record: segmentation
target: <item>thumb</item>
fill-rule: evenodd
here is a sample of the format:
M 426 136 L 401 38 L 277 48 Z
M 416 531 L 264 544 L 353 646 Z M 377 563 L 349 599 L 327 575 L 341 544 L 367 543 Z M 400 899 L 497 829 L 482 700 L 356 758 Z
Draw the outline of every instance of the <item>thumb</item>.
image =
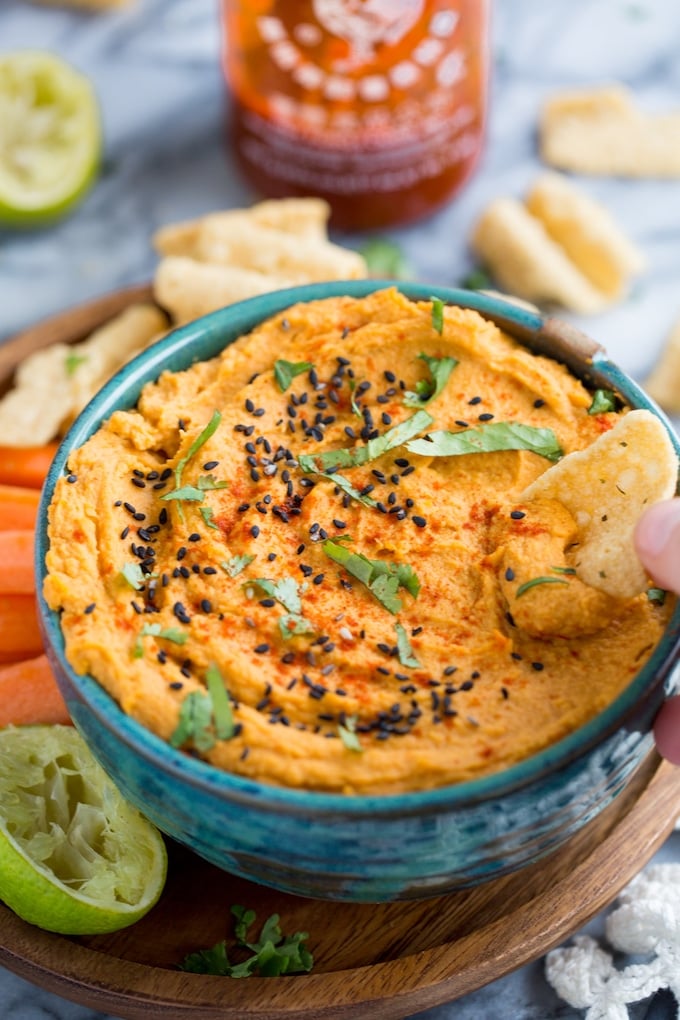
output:
M 638 557 L 656 584 L 663 588 L 680 594 L 680 498 L 655 504 L 647 510 L 639 520 L 634 533 L 635 546 Z

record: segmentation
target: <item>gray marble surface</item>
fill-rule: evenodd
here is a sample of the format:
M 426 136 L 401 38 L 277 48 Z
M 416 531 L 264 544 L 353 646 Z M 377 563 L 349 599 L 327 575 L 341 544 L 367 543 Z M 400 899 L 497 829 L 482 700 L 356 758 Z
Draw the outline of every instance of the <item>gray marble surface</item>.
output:
M 148 238 L 158 225 L 221 207 L 245 205 L 256 197 L 238 176 L 224 141 L 225 96 L 220 74 L 216 0 L 138 0 L 117 13 L 93 16 L 11 0 L 0 0 L 0 53 L 21 48 L 53 49 L 92 77 L 101 102 L 106 142 L 103 171 L 95 189 L 73 216 L 52 230 L 34 233 L 0 233 L 0 339 L 57 310 L 126 284 L 149 279 L 156 263 Z M 465 242 L 471 226 L 488 200 L 503 193 L 520 197 L 540 169 L 536 146 L 537 113 L 543 98 L 564 87 L 580 87 L 615 80 L 629 84 L 644 108 L 661 111 L 680 107 L 680 2 L 669 0 L 496 0 L 494 11 L 494 54 L 492 104 L 487 147 L 478 173 L 461 196 L 429 221 L 391 233 L 403 246 L 418 278 L 434 283 L 457 284 L 473 264 Z M 611 356 L 635 377 L 643 379 L 680 312 L 680 182 L 585 179 L 581 183 L 608 208 L 645 253 L 650 268 L 625 302 L 596 318 L 571 319 L 607 347 Z M 419 1020 L 573 1020 L 583 1015 L 560 1002 L 544 980 L 541 960 L 457 1002 L 419 1014 Z M 10 1020 L 103 1020 L 102 1015 L 46 993 L 0 968 L 0 1017 Z M 631 1020 L 669 1020 L 677 1014 L 673 998 L 663 994 L 630 1009 Z M 680 861 L 680 836 L 671 836 L 659 858 Z M 362 243 L 359 236 L 337 237 L 351 246 Z M 603 920 L 599 917 L 588 929 L 600 934 Z

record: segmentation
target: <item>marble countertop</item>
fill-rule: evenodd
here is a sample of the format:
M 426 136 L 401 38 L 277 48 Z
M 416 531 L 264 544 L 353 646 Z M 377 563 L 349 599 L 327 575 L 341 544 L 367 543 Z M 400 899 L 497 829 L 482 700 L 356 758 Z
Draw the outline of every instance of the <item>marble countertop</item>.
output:
M 255 197 L 238 174 L 224 141 L 225 95 L 220 73 L 216 0 L 139 0 L 114 13 L 92 16 L 10 0 L 0 3 L 0 53 L 21 48 L 50 49 L 60 54 L 91 76 L 101 101 L 106 143 L 103 171 L 94 191 L 70 218 L 50 230 L 34 233 L 0 233 L 0 339 L 56 311 L 124 285 L 150 279 L 156 263 L 148 238 L 159 225 L 223 207 L 248 205 Z M 419 280 L 456 286 L 474 264 L 466 243 L 473 222 L 490 199 L 500 195 L 522 196 L 541 168 L 536 145 L 537 116 L 542 100 L 559 89 L 622 81 L 633 89 L 641 107 L 660 112 L 680 107 L 680 4 L 675 0 L 496 0 L 493 23 L 494 47 L 492 102 L 487 147 L 477 175 L 457 199 L 430 220 L 389 234 L 401 244 Z M 649 269 L 626 301 L 606 313 L 587 319 L 565 315 L 605 346 L 611 357 L 640 381 L 646 375 L 680 313 L 680 181 L 639 181 L 593 178 L 582 182 L 591 194 L 602 201 L 645 254 Z M 574 1020 L 583 1015 L 560 1002 L 545 980 L 540 960 L 456 1002 L 419 1014 L 419 1020 Z M 53 996 L 0 969 L 0 1015 L 8 1020 L 104 1020 L 103 1015 Z M 662 993 L 630 1009 L 631 1020 L 669 1020 L 677 1014 L 672 996 Z M 680 835 L 675 834 L 658 853 L 659 860 L 680 861 Z M 360 236 L 337 236 L 347 245 L 361 244 Z M 587 928 L 598 935 L 602 930 L 602 917 Z

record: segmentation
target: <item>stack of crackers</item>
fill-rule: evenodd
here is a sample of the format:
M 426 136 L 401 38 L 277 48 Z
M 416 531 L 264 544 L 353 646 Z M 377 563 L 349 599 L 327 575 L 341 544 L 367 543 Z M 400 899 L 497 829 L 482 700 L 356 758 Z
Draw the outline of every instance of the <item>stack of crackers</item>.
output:
M 362 255 L 329 242 L 326 230 L 330 209 L 323 200 L 311 198 L 264 201 L 250 208 L 219 212 L 191 221 L 168 225 L 157 232 L 152 241 L 161 257 L 152 283 L 155 302 L 135 303 L 83 341 L 72 345 L 55 343 L 27 357 L 18 368 L 12 389 L 0 400 L 0 434 L 5 445 L 20 446 L 44 444 L 61 435 L 100 387 L 123 365 L 173 327 L 240 300 L 301 283 L 367 277 L 367 267 Z

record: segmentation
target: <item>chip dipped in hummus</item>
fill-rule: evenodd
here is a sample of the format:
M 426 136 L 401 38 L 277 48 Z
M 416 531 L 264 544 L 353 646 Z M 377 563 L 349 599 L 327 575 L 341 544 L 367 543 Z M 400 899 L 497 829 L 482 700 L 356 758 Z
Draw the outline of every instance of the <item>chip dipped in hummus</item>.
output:
M 647 661 L 672 612 L 673 596 L 658 592 L 639 569 L 621 576 L 620 562 L 641 507 L 675 493 L 678 461 L 663 425 L 651 413 L 632 411 L 609 391 L 591 392 L 562 365 L 525 349 L 476 312 L 433 301 L 413 302 L 390 287 L 363 298 L 331 298 L 292 306 L 224 349 L 220 355 L 147 385 L 135 410 L 115 412 L 71 458 L 51 504 L 46 601 L 61 614 L 67 656 L 76 672 L 92 674 L 129 713 L 163 739 L 224 769 L 271 784 L 320 791 L 385 794 L 437 787 L 497 772 L 556 742 L 607 706 Z M 578 463 L 589 479 L 606 479 L 597 494 L 578 506 Z M 645 472 L 650 443 L 659 470 Z M 625 591 L 611 583 L 624 575 Z

